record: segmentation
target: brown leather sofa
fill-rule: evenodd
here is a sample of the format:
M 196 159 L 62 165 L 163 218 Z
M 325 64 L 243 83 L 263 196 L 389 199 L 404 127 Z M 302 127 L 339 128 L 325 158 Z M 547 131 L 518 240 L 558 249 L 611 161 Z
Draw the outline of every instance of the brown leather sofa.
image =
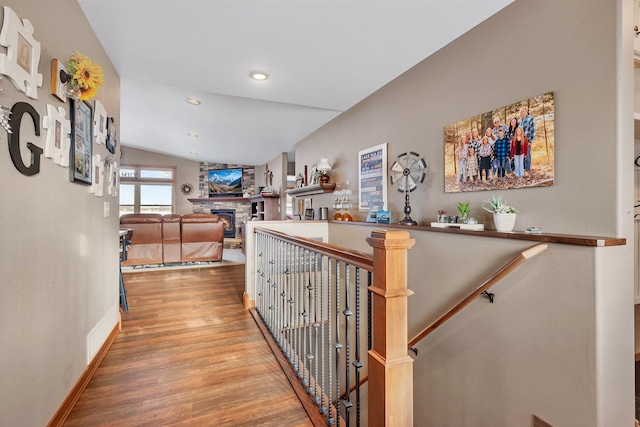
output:
M 224 223 L 218 222 L 218 216 L 214 214 L 187 214 L 182 216 L 181 222 L 182 230 L 182 258 L 184 262 L 191 262 L 206 261 L 212 258 L 218 259 L 222 259 L 224 227 Z
M 222 260 L 224 233 L 224 224 L 218 221 L 218 216 L 213 214 L 160 215 L 156 214 L 124 214 L 120 219 L 120 228 L 128 228 L 133 230 L 131 242 L 127 247 L 127 260 L 121 263 L 125 266 L 138 265 L 164 264 Z
M 125 214 L 120 219 L 120 224 L 121 228 L 127 228 L 133 230 L 131 242 L 127 247 L 127 261 L 122 262 L 122 265 L 163 264 L 162 235 L 162 215 L 158 214 Z

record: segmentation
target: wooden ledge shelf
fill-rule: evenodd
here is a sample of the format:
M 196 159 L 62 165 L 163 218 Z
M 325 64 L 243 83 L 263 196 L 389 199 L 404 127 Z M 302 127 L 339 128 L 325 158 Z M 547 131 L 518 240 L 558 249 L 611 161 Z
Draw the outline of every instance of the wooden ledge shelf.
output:
M 266 198 L 277 198 L 281 197 L 277 194 L 270 193 L 266 193 L 264 194 L 260 194 L 248 197 L 246 199 L 252 202 L 262 201 Z
M 306 196 L 325 193 L 333 192 L 335 189 L 336 183 L 328 183 L 326 184 L 318 184 L 287 190 L 286 192 L 289 196 L 293 197 L 297 197 Z
M 412 226 L 397 224 L 384 224 L 350 221 L 341 221 L 329 220 L 329 222 L 337 224 L 367 226 L 373 227 L 423 231 L 430 232 L 459 234 L 476 236 L 512 239 L 552 243 L 558 243 L 585 246 L 596 247 L 621 246 L 626 245 L 626 238 L 561 234 L 544 233 L 540 234 L 530 234 L 523 231 L 501 232 L 494 230 L 486 230 L 480 231 L 468 230 L 464 230 L 457 228 L 444 228 L 418 225 Z
M 248 203 L 251 201 L 247 198 L 243 197 L 227 197 L 221 196 L 223 197 L 198 198 L 188 198 L 188 202 L 189 201 L 193 203 L 211 202 L 215 203 L 216 202 L 231 202 L 244 203 Z

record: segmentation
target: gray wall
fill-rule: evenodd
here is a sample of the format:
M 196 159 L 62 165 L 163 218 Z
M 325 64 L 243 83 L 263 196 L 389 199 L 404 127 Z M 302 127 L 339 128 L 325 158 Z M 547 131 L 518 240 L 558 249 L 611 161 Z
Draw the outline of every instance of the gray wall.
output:
M 546 232 L 626 237 L 629 245 L 613 248 L 587 248 L 557 244 L 496 287 L 497 304 L 489 305 L 480 300 L 422 343 L 415 365 L 415 425 L 503 426 L 530 425 L 532 413 L 557 426 L 633 426 L 633 236 L 632 232 L 633 170 L 633 90 L 632 27 L 633 5 L 631 1 L 517 0 L 512 4 L 301 141 L 296 148 L 297 173 L 327 153 L 334 166 L 332 179 L 350 183 L 357 190 L 357 151 L 389 141 L 389 163 L 404 151 L 413 150 L 424 156 L 429 167 L 426 183 L 411 194 L 412 218 L 423 224 L 434 220 L 438 209 L 454 211 L 457 201 L 469 199 L 475 207 L 473 214 L 489 226 L 491 218 L 478 207 L 485 198 L 499 193 L 520 210 L 515 229 L 536 225 Z M 443 193 L 443 128 L 447 124 L 548 91 L 555 91 L 555 183 L 552 187 L 457 194 Z M 417 245 L 409 251 L 410 286 L 416 293 L 410 300 L 410 332 L 412 336 L 529 244 L 525 242 L 413 231 Z M 330 225 L 330 243 L 353 247 L 355 241 L 366 251 L 364 237 L 371 232 L 366 227 Z M 402 219 L 403 195 L 391 186 L 388 196 L 394 220 Z M 313 206 L 331 205 L 331 195 L 314 196 Z
M 13 165 L 7 149 L 7 134 L 3 129 L 0 133 L 0 190 L 3 199 L 0 205 L 0 273 L 0 383 L 0 426 L 42 426 L 47 424 L 78 379 L 95 353 L 118 322 L 118 200 L 104 192 L 102 199 L 90 193 L 89 187 L 69 182 L 69 171 L 42 157 L 40 173 L 30 177 L 20 174 Z M 50 94 L 51 60 L 55 58 L 65 61 L 76 50 L 86 54 L 105 71 L 104 84 L 97 95 L 116 124 L 120 123 L 120 80 L 75 0 L 65 2 L 9 0 L 3 3 L 12 8 L 20 18 L 30 20 L 35 29 L 34 38 L 41 43 L 41 55 L 38 70 L 43 76 L 43 85 L 38 90 L 38 100 L 33 100 L 20 93 L 4 75 L 0 82 L 3 91 L 1 103 L 10 107 L 17 102 L 28 102 L 42 117 L 46 115 L 46 105 L 69 107 Z M 25 116 L 21 126 L 22 157 L 28 164 L 31 155 L 26 148 L 27 140 L 43 148 L 45 132 L 36 137 L 30 117 Z M 104 145 L 94 145 L 94 153 L 109 156 Z M 104 202 L 110 205 L 110 217 L 103 217 Z M 118 159 L 119 151 L 110 158 Z

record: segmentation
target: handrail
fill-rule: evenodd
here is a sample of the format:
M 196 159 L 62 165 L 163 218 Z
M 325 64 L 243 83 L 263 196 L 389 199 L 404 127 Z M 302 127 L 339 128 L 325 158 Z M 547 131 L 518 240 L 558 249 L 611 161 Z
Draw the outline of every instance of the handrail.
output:
M 526 261 L 540 254 L 548 249 L 548 244 L 544 243 L 534 246 L 521 252 L 503 267 L 488 279 L 475 290 L 422 331 L 415 337 L 408 342 L 408 349 L 414 346 L 449 319 L 459 312 L 468 305 L 478 296 L 496 284 Z
M 340 247 L 323 242 L 320 242 L 306 238 L 291 235 L 273 230 L 260 227 L 254 227 L 254 233 L 259 232 L 302 247 L 308 249 L 310 249 L 319 254 L 327 256 L 349 264 L 367 271 L 373 271 L 373 256 L 365 253 Z

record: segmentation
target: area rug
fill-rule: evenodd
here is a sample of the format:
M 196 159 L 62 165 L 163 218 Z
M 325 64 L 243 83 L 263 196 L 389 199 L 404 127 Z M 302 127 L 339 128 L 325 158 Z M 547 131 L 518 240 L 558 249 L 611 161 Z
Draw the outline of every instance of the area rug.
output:
M 201 262 L 194 262 L 182 264 L 173 264 L 167 265 L 159 264 L 155 265 L 133 266 L 122 266 L 122 274 L 149 271 L 175 270 L 182 269 L 205 268 L 211 268 L 235 265 L 245 264 L 245 257 L 240 250 L 229 249 L 225 249 L 223 253 L 223 261 Z

